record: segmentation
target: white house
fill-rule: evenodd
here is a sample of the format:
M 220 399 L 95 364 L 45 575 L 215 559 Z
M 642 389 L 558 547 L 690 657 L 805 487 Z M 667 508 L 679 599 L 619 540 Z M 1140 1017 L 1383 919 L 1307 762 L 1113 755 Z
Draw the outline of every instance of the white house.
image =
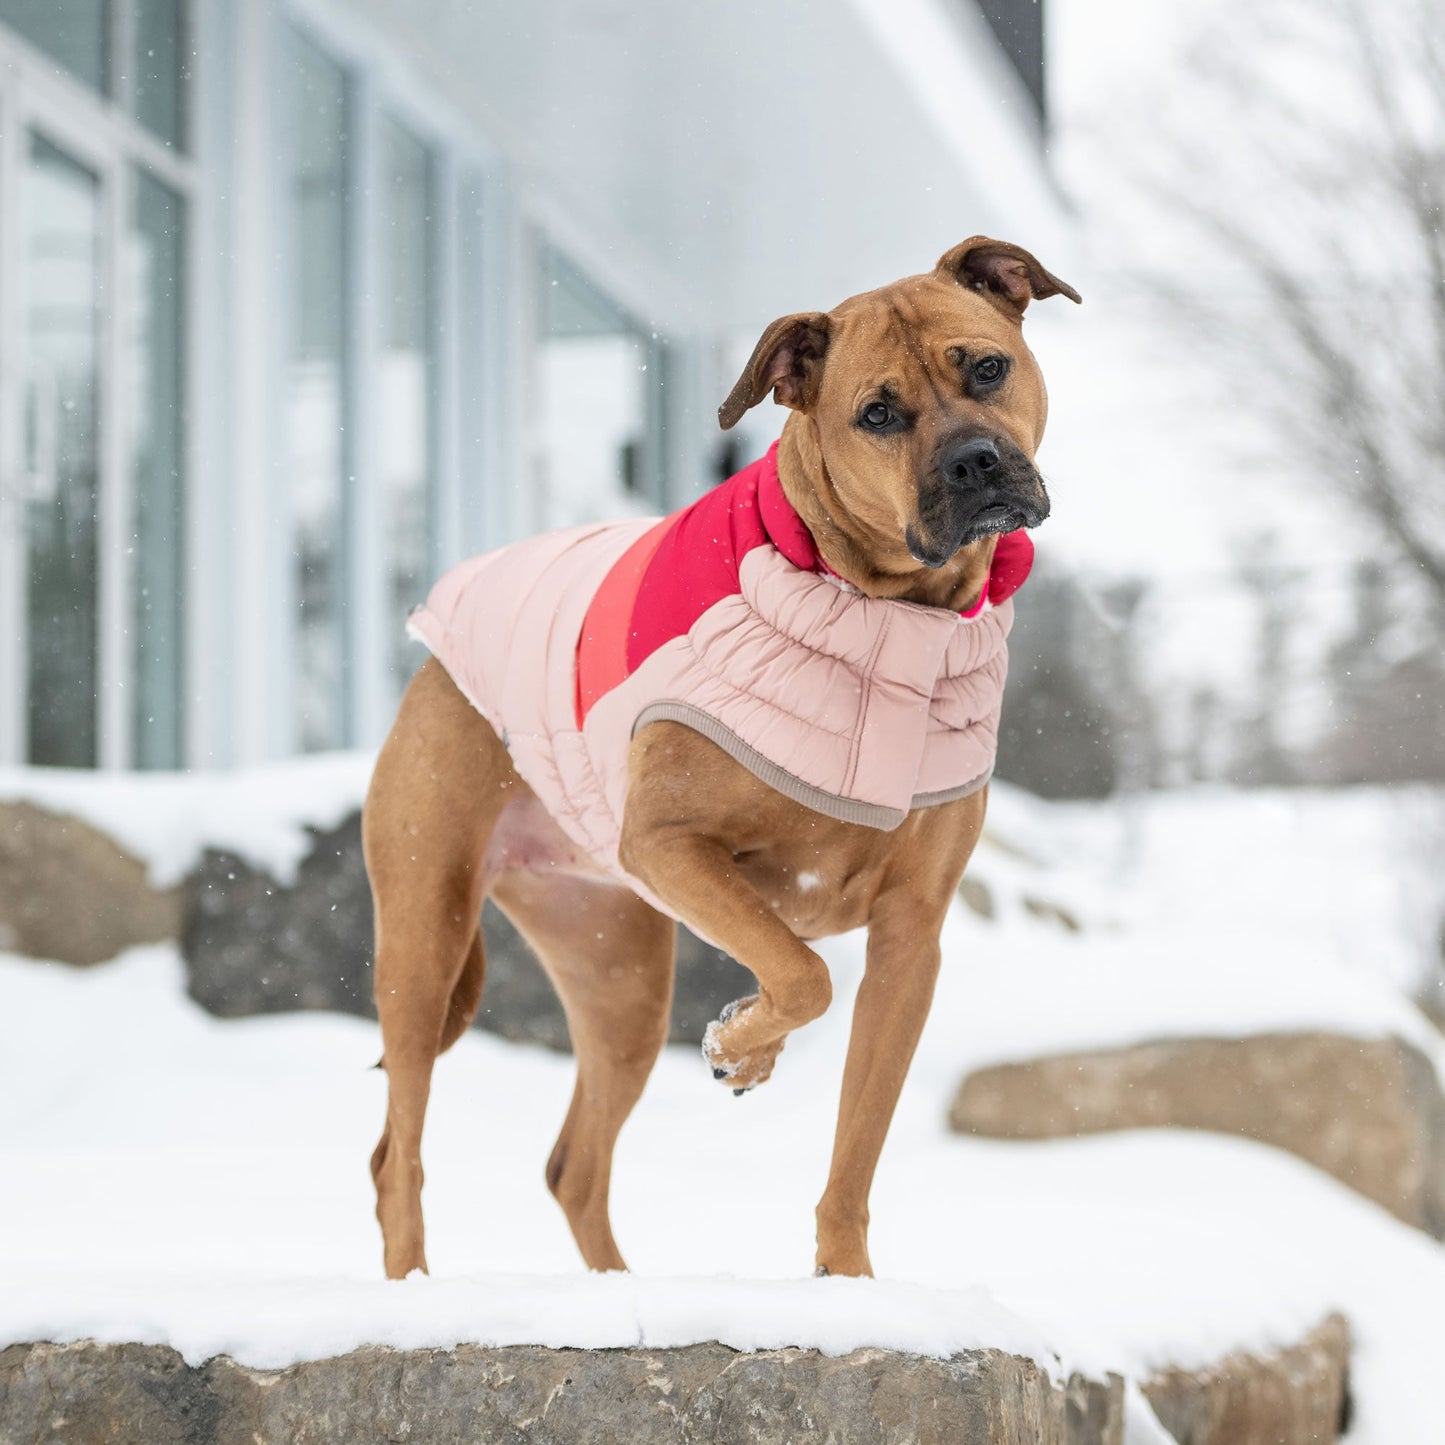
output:
M 756 412 L 740 442 L 717 432 L 714 410 L 763 324 L 924 267 L 964 234 L 991 231 L 1057 256 L 1067 223 L 1044 166 L 1039 0 L 472 0 L 0 0 L 0 761 L 119 767 L 218 766 L 378 740 L 418 655 L 401 622 L 438 570 L 460 556 L 543 526 L 632 507 L 659 510 L 689 498 L 770 438 L 779 419 Z

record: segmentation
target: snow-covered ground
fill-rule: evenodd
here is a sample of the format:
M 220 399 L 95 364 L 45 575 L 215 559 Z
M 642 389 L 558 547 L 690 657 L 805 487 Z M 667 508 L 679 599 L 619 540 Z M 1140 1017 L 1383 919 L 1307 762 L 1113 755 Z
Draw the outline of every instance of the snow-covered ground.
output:
M 1420 797 L 1196 794 L 1141 801 L 1127 816 L 1107 806 L 1047 805 L 1000 786 L 975 871 L 995 895 L 994 923 L 959 908 L 948 924 L 941 990 L 884 1155 L 872 1203 L 876 1282 L 811 1279 L 812 1209 L 824 1179 L 861 940 L 851 936 L 824 946 L 839 985 L 831 1015 L 794 1038 L 768 1087 L 739 1100 L 715 1084 L 692 1049 L 668 1050 L 619 1145 L 613 1218 L 632 1276 L 586 1276 L 540 1173 L 572 1088 L 568 1059 L 472 1033 L 439 1063 L 426 1136 L 430 1279 L 384 1282 L 367 1165 L 384 1107 L 374 1025 L 322 1014 L 219 1022 L 188 1002 L 174 949 L 149 947 L 87 972 L 0 955 L 0 1341 L 87 1336 L 171 1342 L 194 1361 L 222 1350 L 259 1366 L 327 1355 L 365 1341 L 417 1345 L 473 1341 L 603 1345 L 719 1340 L 739 1347 L 883 1345 L 936 1353 L 987 1343 L 1094 1373 L 1205 1363 L 1233 1349 L 1288 1343 L 1336 1307 L 1355 1328 L 1356 1445 L 1391 1445 L 1445 1435 L 1445 1412 L 1430 1382 L 1445 1321 L 1445 1251 L 1297 1160 L 1242 1140 L 1160 1131 L 1042 1144 L 1001 1143 L 950 1136 L 943 1112 L 966 1067 L 1046 1049 L 1224 1029 L 1311 1027 L 1407 1035 L 1439 1057 L 1435 1036 L 1404 1001 L 1396 811 Z M 1027 913 L 1026 896 L 1063 905 L 1083 923 L 1078 934 Z M 254 853 L 290 856 L 281 831 L 256 826 Z M 302 791 L 293 767 L 275 790 L 253 777 L 255 808 L 267 793 Z

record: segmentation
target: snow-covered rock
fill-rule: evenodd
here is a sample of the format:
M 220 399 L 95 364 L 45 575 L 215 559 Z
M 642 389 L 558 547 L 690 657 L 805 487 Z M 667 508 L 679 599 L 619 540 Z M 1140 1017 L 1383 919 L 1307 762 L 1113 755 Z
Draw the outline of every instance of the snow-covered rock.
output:
M 1039 1140 L 1137 1128 L 1194 1128 L 1241 1135 L 1294 1153 L 1437 1239 L 1445 1234 L 1445 1099 L 1434 1065 L 1420 1050 L 1397 1038 L 1363 1039 L 1322 1032 L 1155 1041 L 1116 1049 L 1068 1053 L 978 1069 L 962 1081 L 948 1115 L 955 1131 L 984 1137 Z
M 176 889 L 154 886 L 144 862 L 81 818 L 21 800 L 0 801 L 0 948 L 77 965 L 99 964 L 132 946 L 176 937 L 180 904 Z
M 658 1350 L 580 1350 L 525 1346 L 401 1352 L 374 1347 L 273 1372 L 254 1371 L 222 1356 L 193 1368 L 167 1347 L 86 1343 L 21 1347 L 0 1354 L 0 1437 L 14 1445 L 49 1445 L 55 1414 L 64 1414 L 66 1445 L 101 1445 L 120 1437 L 161 1445 L 198 1439 L 186 1427 L 204 1419 L 207 1439 L 221 1445 L 301 1439 L 316 1445 L 350 1445 L 361 1440 L 524 1441 L 532 1445 L 697 1445 L 717 1441 L 733 1445 L 822 1445 L 892 1441 L 929 1445 L 1121 1445 L 1124 1404 L 1122 1381 L 1094 1384 L 1077 1377 L 1061 1386 L 1032 1361 L 995 1350 L 973 1350 L 945 1360 L 867 1348 L 838 1357 L 798 1348 L 741 1353 L 713 1343 Z M 1227 1445 L 1267 1445 L 1263 1437 L 1233 1436 Z M 1200 1445 L 1223 1438 L 1198 1435 Z
M 101 1445 L 123 1434 L 155 1444 L 192 1440 L 197 1421 L 218 1445 L 304 1437 L 315 1445 L 349 1445 L 358 1439 L 473 1440 L 525 1439 L 535 1445 L 680 1445 L 724 1440 L 731 1445 L 820 1445 L 893 1441 L 917 1445 L 1156 1445 L 1170 1438 L 1193 1445 L 1333 1445 L 1342 1421 L 1349 1340 L 1344 1320 L 1333 1315 L 1294 1346 L 1264 1355 L 1234 1354 L 1204 1369 L 1162 1371 L 1137 1390 L 1115 1374 L 1096 1382 L 1075 1373 L 1062 1381 L 1034 1361 L 996 1349 L 967 1349 L 946 1358 L 869 1347 L 834 1356 L 814 1349 L 782 1348 L 740 1352 L 719 1344 L 592 1350 L 522 1345 L 403 1351 L 374 1346 L 277 1370 L 257 1370 L 220 1355 L 193 1366 L 170 1347 L 94 1342 L 19 1345 L 0 1353 L 0 1436 L 16 1445 L 52 1441 L 56 1415 L 64 1416 L 67 1445 Z M 1144 1400 L 1172 1433 L 1164 1437 Z

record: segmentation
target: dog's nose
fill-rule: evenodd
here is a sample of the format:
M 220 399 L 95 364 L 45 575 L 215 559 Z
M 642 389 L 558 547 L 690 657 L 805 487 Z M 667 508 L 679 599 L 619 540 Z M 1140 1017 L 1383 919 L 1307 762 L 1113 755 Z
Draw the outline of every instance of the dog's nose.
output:
M 1001 459 L 997 446 L 986 438 L 975 438 L 951 448 L 943 458 L 942 467 L 946 481 L 955 486 L 977 485 L 989 481 L 989 475 L 999 466 Z

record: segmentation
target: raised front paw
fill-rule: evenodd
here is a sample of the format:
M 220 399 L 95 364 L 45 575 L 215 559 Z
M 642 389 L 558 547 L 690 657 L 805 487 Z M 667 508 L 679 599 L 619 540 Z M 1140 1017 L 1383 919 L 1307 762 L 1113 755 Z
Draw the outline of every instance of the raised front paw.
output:
M 727 1004 L 718 1019 L 707 1026 L 702 1043 L 703 1057 L 712 1069 L 714 1078 L 723 1082 L 738 1096 L 768 1080 L 785 1042 L 785 1034 L 769 1038 L 756 995 Z

